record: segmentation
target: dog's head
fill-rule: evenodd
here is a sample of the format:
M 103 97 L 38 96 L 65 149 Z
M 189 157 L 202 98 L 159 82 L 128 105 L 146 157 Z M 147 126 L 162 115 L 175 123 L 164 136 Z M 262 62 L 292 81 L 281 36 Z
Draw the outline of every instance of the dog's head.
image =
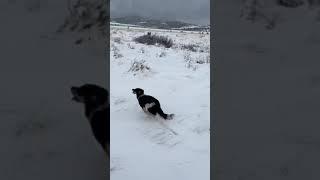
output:
M 133 94 L 137 94 L 135 95 L 139 96 L 144 94 L 144 90 L 140 88 L 134 88 L 136 89 L 132 89 Z
M 71 88 L 71 92 L 73 96 L 72 100 L 73 100 L 77 102 L 88 104 L 95 104 L 97 105 L 105 103 L 107 100 L 108 102 L 109 95 L 108 91 L 103 88 L 96 85 L 88 84 L 86 84 L 79 87 L 72 86 Z

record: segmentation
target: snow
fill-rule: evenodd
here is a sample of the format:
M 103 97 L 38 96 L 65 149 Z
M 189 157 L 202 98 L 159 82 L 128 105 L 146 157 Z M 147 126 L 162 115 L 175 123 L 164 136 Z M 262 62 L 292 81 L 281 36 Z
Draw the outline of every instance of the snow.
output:
M 281 7 L 270 4 L 263 10 L 269 17 L 273 13 L 279 14 L 280 18 L 276 22 L 275 28 L 271 30 L 265 29 L 263 20 L 252 23 L 240 18 L 241 1 L 229 1 L 216 1 L 214 10 L 215 34 L 215 48 L 214 55 L 217 65 L 215 91 L 217 95 L 215 100 L 218 116 L 214 116 L 216 129 L 214 161 L 215 170 L 214 179 L 244 179 L 248 180 L 267 179 L 277 180 L 282 179 L 320 179 L 319 167 L 319 89 L 320 85 L 318 80 L 319 76 L 319 33 L 320 25 L 316 18 L 319 9 L 310 10 L 306 5 L 295 9 Z M 265 0 L 267 4 L 276 2 Z
M 105 47 L 98 42 L 76 46 L 74 42 L 79 34 L 53 34 L 64 21 L 67 11 L 66 1 L 62 0 L 40 1 L 38 6 L 34 4 L 35 1 L 28 0 L 23 2 L 17 1 L 1 1 L 1 25 L 0 35 L 1 41 L 0 45 L 1 51 L 0 71 L 1 91 L 0 113 L 1 117 L 0 136 L 1 145 L 0 152 L 0 179 L 23 179 L 44 180 L 70 179 L 85 180 L 92 179 L 103 180 L 107 179 L 106 170 L 106 159 L 102 149 L 94 140 L 88 123 L 83 114 L 83 107 L 71 101 L 70 86 L 86 83 L 94 83 L 104 86 L 109 78 L 105 76 L 106 72 Z M 25 7 L 40 7 L 31 11 Z
M 152 33 L 169 37 L 173 39 L 175 45 L 167 49 L 163 47 L 134 43 L 133 38 L 147 33 L 149 29 L 132 28 L 128 29 L 111 26 L 110 81 L 111 95 L 110 99 L 111 109 L 111 151 L 111 180 L 131 179 L 148 180 L 157 180 L 164 179 L 173 180 L 180 179 L 191 180 L 198 179 L 205 180 L 210 178 L 210 64 L 205 61 L 209 58 L 210 35 L 204 35 L 187 33 L 167 32 L 153 30 Z M 175 113 L 174 120 L 165 121 L 159 117 L 152 117 L 144 113 L 131 89 L 140 88 L 144 89 L 146 94 L 154 96 L 160 101 L 164 113 Z M 203 52 L 193 52 L 180 48 L 184 44 L 197 44 Z M 132 66 L 132 62 L 139 62 L 150 68 L 134 72 L 128 71 Z M 197 59 L 206 63 L 200 64 L 196 63 Z

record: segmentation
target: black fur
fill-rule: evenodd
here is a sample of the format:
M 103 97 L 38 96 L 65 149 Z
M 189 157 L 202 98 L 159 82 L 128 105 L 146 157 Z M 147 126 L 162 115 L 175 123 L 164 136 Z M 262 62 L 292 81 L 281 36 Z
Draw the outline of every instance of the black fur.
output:
M 140 88 L 134 88 L 136 89 L 132 89 L 132 92 L 137 95 L 136 96 L 138 100 L 139 104 L 144 111 L 147 112 L 151 113 L 153 115 L 159 114 L 161 117 L 167 120 L 172 119 L 174 115 L 175 114 L 167 114 L 162 111 L 160 103 L 157 99 L 149 95 L 145 95 L 144 92 L 144 90 Z
M 85 108 L 85 115 L 89 121 L 93 134 L 95 138 L 100 144 L 103 148 L 109 157 L 110 157 L 109 147 L 110 143 L 110 132 L 109 134 L 110 126 L 110 118 L 109 113 L 110 115 L 109 95 L 108 91 L 103 88 L 96 85 L 86 84 L 79 87 L 71 87 L 71 91 L 73 95 L 73 100 L 80 103 L 83 103 Z

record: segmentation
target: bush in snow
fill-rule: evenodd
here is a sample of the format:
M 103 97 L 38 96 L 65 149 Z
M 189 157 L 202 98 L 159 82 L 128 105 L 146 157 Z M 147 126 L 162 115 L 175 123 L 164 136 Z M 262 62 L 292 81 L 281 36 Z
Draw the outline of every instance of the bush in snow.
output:
M 271 17 L 265 17 L 265 23 L 266 21 L 265 27 L 270 30 L 274 28 L 275 28 L 275 27 L 277 23 L 280 18 L 280 15 L 278 14 L 272 14 Z
M 154 37 L 157 41 L 158 44 L 162 45 L 167 48 L 169 48 L 173 46 L 173 41 L 167 37 L 163 36 L 154 36 Z
M 165 57 L 166 56 L 166 52 L 164 51 L 162 51 L 159 55 L 159 57 Z
M 188 68 L 192 68 L 190 69 L 196 70 L 197 68 L 197 67 L 194 62 L 194 61 L 189 52 L 188 52 L 184 54 L 184 59 L 186 62 L 186 67 Z
M 136 38 L 134 38 L 134 41 L 138 43 L 150 45 L 154 45 L 158 44 L 163 46 L 167 48 L 168 48 L 172 47 L 173 43 L 173 41 L 169 38 L 165 36 L 153 35 L 152 36 L 149 32 L 148 34 L 140 36 Z
M 135 49 L 135 46 L 131 45 L 133 44 L 128 43 L 127 46 L 131 49 Z
M 199 56 L 195 58 L 195 62 L 198 64 L 203 64 L 210 63 L 210 57 L 208 54 L 207 56 L 203 57 L 205 56 Z
M 115 37 L 114 39 L 114 43 L 115 42 L 119 44 L 122 44 L 121 38 L 119 37 Z
M 113 53 L 113 57 L 117 59 L 123 57 L 123 56 L 120 52 L 120 51 L 116 46 L 112 45 L 111 46 Z
M 59 27 L 58 32 L 67 31 L 75 32 L 76 31 L 81 32 L 79 31 L 84 31 L 89 30 L 95 28 L 99 30 L 99 32 L 105 35 L 106 27 L 109 16 L 107 15 L 106 0 L 77 0 L 73 2 L 70 0 L 67 1 L 68 4 L 69 16 L 66 18 L 64 23 Z
M 242 6 L 240 17 L 250 21 L 253 22 L 255 22 L 259 16 L 261 10 L 261 6 L 262 6 L 260 1 L 258 0 L 245 0 L 244 3 L 243 8 Z
M 188 61 L 186 67 L 193 70 L 194 71 L 196 71 L 198 67 L 198 66 L 193 63 L 192 61 Z
M 190 53 L 185 53 L 184 56 L 184 60 L 187 62 L 192 60 Z
M 116 59 L 124 57 L 123 56 L 120 52 L 116 51 L 114 51 L 114 55 L 113 55 Z
M 210 46 L 200 46 L 199 48 L 199 52 L 204 53 L 205 52 L 206 53 L 210 53 Z
M 139 72 L 143 72 L 150 71 L 151 68 L 147 65 L 145 64 L 145 60 L 137 61 L 139 60 L 134 60 L 132 63 L 131 67 L 129 68 L 128 72 L 135 72 L 133 73 Z M 135 73 L 134 75 L 136 75 Z
M 300 6 L 304 4 L 304 1 L 302 0 L 277 0 L 278 5 L 290 8 L 295 8 Z
M 186 45 L 182 45 L 181 48 L 184 49 L 194 52 L 198 52 L 197 51 L 199 47 L 199 45 L 193 44 L 190 44 Z
M 139 51 L 141 53 L 145 53 L 145 50 L 142 46 Z
M 240 17 L 252 22 L 253 23 L 257 22 L 261 22 L 264 23 L 265 27 L 270 30 L 274 28 L 278 22 L 280 18 L 280 15 L 274 13 L 270 15 L 264 11 L 264 2 L 261 0 L 244 0 L 244 4 L 241 10 L 241 12 Z
M 198 68 L 197 64 L 206 64 L 210 63 L 210 56 L 208 55 L 199 54 L 198 56 L 194 57 L 193 58 L 189 52 L 188 52 L 184 54 L 184 59 L 186 63 L 186 67 L 191 69 L 196 70 Z

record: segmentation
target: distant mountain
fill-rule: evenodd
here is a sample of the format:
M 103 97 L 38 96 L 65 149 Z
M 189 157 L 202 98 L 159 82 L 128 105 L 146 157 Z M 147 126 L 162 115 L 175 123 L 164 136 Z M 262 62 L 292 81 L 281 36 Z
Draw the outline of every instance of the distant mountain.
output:
M 149 28 L 166 29 L 170 29 L 189 30 L 201 30 L 204 28 L 208 28 L 208 26 L 201 26 L 189 23 L 184 23 L 186 22 L 168 20 L 154 19 L 140 16 L 134 15 L 130 15 L 132 16 L 115 17 L 111 17 L 111 21 L 115 23 L 128 24 L 136 26 L 144 27 Z

